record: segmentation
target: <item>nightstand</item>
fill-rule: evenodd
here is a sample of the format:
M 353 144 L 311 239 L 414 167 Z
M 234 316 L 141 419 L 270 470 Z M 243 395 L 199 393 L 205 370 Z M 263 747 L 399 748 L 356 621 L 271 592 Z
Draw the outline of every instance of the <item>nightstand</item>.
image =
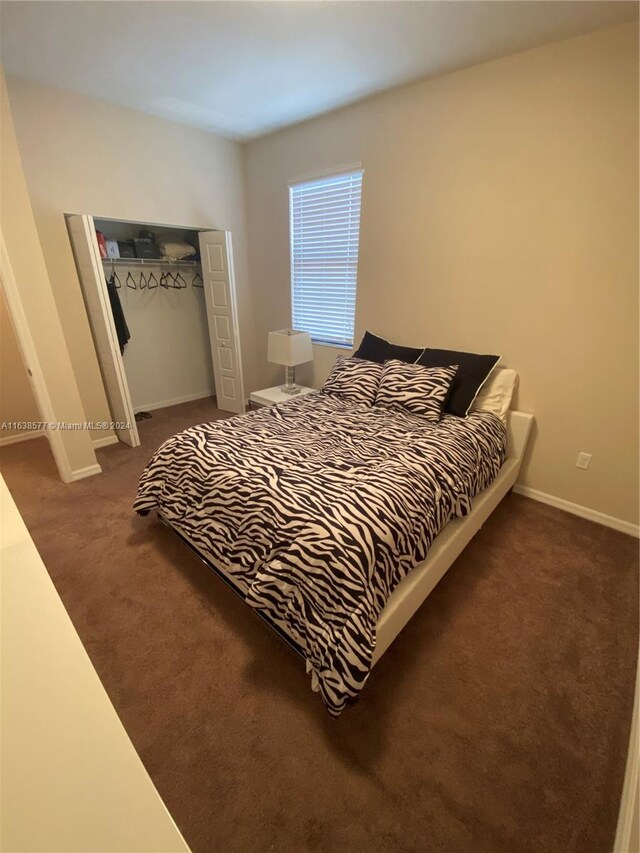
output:
M 316 391 L 317 389 L 302 386 L 297 394 L 286 394 L 281 389 L 281 385 L 277 386 L 257 391 L 251 393 L 249 399 L 250 407 L 256 407 L 269 406 L 297 399 L 302 396 Z

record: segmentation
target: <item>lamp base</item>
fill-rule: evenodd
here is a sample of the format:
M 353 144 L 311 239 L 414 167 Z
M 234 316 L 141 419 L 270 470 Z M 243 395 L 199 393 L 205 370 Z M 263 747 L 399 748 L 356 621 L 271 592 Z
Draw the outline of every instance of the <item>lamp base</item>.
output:
M 301 387 L 295 384 L 295 367 L 291 366 L 287 366 L 285 369 L 285 385 L 281 387 L 281 391 L 286 394 L 293 395 L 300 393 Z

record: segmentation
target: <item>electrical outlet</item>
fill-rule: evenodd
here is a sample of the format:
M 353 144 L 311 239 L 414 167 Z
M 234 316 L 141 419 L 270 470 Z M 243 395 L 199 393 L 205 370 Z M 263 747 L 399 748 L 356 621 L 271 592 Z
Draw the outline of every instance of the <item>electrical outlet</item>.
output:
M 585 452 L 579 452 L 576 462 L 576 467 L 584 470 L 588 469 L 590 463 L 593 455 Z

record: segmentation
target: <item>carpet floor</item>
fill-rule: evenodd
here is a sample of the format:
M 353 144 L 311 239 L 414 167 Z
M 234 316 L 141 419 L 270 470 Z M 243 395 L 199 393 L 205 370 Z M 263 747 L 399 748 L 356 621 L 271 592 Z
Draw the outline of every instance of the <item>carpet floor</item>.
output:
M 139 425 L 143 444 L 136 451 L 119 444 L 97 451 L 104 474 L 66 486 L 59 481 L 45 438 L 0 449 L 0 467 L 62 599 L 120 717 L 169 810 L 195 853 L 262 853 L 428 851 L 432 853 L 609 853 L 613 844 L 628 742 L 637 652 L 638 553 L 635 539 L 519 496 L 508 495 L 376 667 L 357 705 L 334 721 L 309 686 L 301 661 L 175 537 L 153 518 L 137 518 L 131 509 L 138 477 L 157 444 L 181 428 L 220 416 L 208 400 L 159 411 Z

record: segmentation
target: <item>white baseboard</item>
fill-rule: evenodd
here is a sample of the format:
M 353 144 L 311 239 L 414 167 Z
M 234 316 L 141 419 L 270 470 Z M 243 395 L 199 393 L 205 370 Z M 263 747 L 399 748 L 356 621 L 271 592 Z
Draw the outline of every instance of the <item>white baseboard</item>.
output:
M 638 538 L 640 537 L 640 526 L 631 522 L 626 521 L 569 501 L 537 490 L 529 487 L 516 484 L 513 488 L 514 492 L 594 522 Z
M 102 469 L 99 464 L 95 464 L 83 468 L 72 471 L 72 475 L 71 480 L 73 482 L 95 475 L 102 473 Z
M 141 411 L 153 411 L 155 410 L 209 397 L 214 398 L 216 392 L 209 390 L 203 392 L 199 392 L 168 400 L 153 403 L 143 404 L 136 404 L 134 408 L 136 412 Z
M 118 436 L 114 434 L 95 439 L 92 439 L 94 449 L 98 449 L 115 444 L 119 442 Z
M 0 437 L 0 446 L 6 446 L 41 437 L 45 435 L 44 431 L 40 430 L 35 431 L 21 432 L 14 435 L 4 437 Z

